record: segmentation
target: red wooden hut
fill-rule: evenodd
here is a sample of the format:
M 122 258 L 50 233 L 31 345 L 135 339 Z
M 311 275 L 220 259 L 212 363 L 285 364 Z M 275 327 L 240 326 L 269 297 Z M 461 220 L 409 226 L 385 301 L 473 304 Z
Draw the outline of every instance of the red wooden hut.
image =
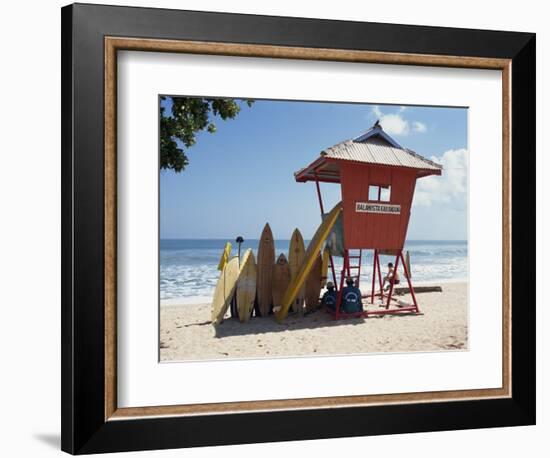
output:
M 418 313 L 419 310 L 411 280 L 403 255 L 403 251 L 410 215 L 416 179 L 432 175 L 440 175 L 443 167 L 400 145 L 385 132 L 377 120 L 373 127 L 359 137 L 339 143 L 322 151 L 315 161 L 295 173 L 296 182 L 315 181 L 321 212 L 325 213 L 319 183 L 340 183 L 343 209 L 342 216 L 343 269 L 338 283 L 332 256 L 330 263 L 334 282 L 339 291 L 335 315 L 336 319 L 345 314 L 340 311 L 345 276 L 355 278 L 358 286 L 364 250 L 374 250 L 372 287 L 371 294 L 363 297 L 370 297 L 372 305 L 378 296 L 384 307 L 374 310 L 366 310 L 358 315 L 394 313 Z M 414 303 L 405 305 L 392 297 L 394 287 L 392 281 L 387 293 L 383 291 L 380 254 L 390 254 L 395 257 L 394 270 L 403 269 Z M 378 280 L 379 292 L 374 291 Z

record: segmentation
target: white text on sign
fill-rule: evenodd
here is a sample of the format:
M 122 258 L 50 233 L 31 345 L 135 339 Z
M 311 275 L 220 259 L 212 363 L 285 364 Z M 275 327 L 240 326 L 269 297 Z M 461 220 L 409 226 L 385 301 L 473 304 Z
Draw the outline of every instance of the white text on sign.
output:
M 356 202 L 356 212 L 365 213 L 393 214 L 400 214 L 401 205 L 380 204 L 376 204 L 364 202 Z

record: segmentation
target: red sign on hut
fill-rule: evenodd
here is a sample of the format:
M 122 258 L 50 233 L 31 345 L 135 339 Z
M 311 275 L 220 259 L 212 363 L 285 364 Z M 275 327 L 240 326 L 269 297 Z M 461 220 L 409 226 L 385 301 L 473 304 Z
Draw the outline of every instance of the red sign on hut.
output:
M 363 250 L 374 249 L 372 290 L 369 296 L 372 304 L 377 296 L 384 304 L 383 309 L 363 311 L 360 315 L 411 312 L 419 311 L 413 288 L 403 254 L 416 180 L 431 175 L 441 175 L 443 167 L 400 145 L 385 132 L 377 121 L 371 129 L 355 139 L 342 142 L 324 150 L 314 162 L 294 174 L 297 182 L 315 181 L 321 212 L 324 213 L 323 203 L 319 183 L 340 183 L 342 198 L 342 221 L 343 269 L 338 283 L 332 257 L 330 264 L 335 285 L 340 285 L 335 317 L 342 315 L 339 307 L 345 278 L 352 277 L 358 287 Z M 394 272 L 401 266 L 409 285 L 413 304 L 406 305 L 392 298 L 394 282 L 390 281 L 389 292 L 384 292 L 379 257 L 381 253 L 395 255 Z M 375 292 L 376 279 L 378 279 L 380 292 Z

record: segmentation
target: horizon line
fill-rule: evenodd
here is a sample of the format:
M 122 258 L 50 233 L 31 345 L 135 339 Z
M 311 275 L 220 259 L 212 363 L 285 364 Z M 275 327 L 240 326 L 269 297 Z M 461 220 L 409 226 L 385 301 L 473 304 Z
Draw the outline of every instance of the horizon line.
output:
M 160 237 L 159 240 L 217 240 L 234 241 L 235 237 L 228 238 L 220 237 Z M 406 239 L 405 242 L 410 241 L 410 242 L 417 241 L 438 241 L 466 242 L 469 240 L 467 239 Z M 249 240 L 261 240 L 258 238 L 244 238 L 244 241 Z M 278 240 L 291 240 L 290 239 L 281 238 L 283 239 Z M 311 238 L 306 239 L 310 240 Z

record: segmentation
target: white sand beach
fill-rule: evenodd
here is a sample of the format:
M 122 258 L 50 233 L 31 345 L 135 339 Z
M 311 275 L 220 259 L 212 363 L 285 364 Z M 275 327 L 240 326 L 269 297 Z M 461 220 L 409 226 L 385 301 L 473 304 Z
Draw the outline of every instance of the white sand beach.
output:
M 242 323 L 227 316 L 225 321 L 215 329 L 210 322 L 211 307 L 209 303 L 195 304 L 163 304 L 160 311 L 160 351 L 161 361 L 180 361 L 189 360 L 303 356 L 387 352 L 412 352 L 425 351 L 466 350 L 468 345 L 468 306 L 466 282 L 442 283 L 443 292 L 416 294 L 422 315 L 389 315 L 377 317 L 344 319 L 336 321 L 323 309 L 302 317 L 289 315 L 283 324 L 278 324 L 272 316 L 265 318 L 251 318 L 249 322 Z M 406 295 L 399 298 L 410 303 L 410 296 Z

